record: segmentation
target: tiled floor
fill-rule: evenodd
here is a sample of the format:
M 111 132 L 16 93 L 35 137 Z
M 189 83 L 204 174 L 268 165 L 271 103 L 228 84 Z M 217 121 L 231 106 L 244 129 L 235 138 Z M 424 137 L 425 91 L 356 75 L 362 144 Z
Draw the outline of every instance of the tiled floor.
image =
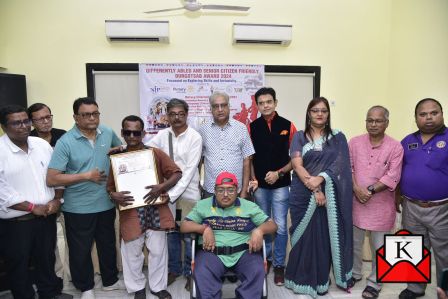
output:
M 268 297 L 274 299 L 284 299 L 288 298 L 299 299 L 312 298 L 305 295 L 298 295 L 289 290 L 284 287 L 275 286 L 273 282 L 273 275 L 272 270 L 268 277 Z M 329 293 L 325 296 L 319 297 L 328 299 L 335 298 L 343 299 L 358 298 L 362 298 L 361 293 L 365 286 L 365 279 L 355 285 L 350 294 L 340 290 L 332 283 Z M 112 291 L 106 292 L 101 289 L 102 286 L 100 276 L 95 277 L 96 284 L 95 289 L 96 298 L 112 298 L 116 299 L 123 298 L 133 298 L 133 294 L 129 294 L 125 291 Z M 168 287 L 168 291 L 172 294 L 173 299 L 186 299 L 190 298 L 189 294 L 184 288 L 185 282 L 185 278 L 178 278 L 172 285 Z M 379 298 L 384 299 L 396 299 L 401 290 L 405 288 L 405 284 L 385 284 L 380 294 Z M 426 299 L 433 299 L 437 298 L 435 284 L 435 268 L 433 264 L 432 273 L 432 283 L 428 286 L 425 296 L 419 298 Z M 74 295 L 76 299 L 80 298 L 80 292 L 76 290 L 70 282 L 65 282 L 64 292 Z M 234 285 L 225 284 L 223 288 L 223 298 L 234 298 Z M 64 259 L 64 237 L 60 225 L 58 228 L 58 245 L 61 252 L 61 258 Z M 363 270 L 364 276 L 368 276 L 371 264 L 365 261 Z M 8 292 L 4 292 L 0 294 L 0 299 L 12 299 L 12 295 Z M 157 298 L 147 291 L 147 299 Z
M 311 298 L 305 295 L 299 295 L 293 294 L 290 290 L 283 287 L 278 287 L 273 284 L 273 276 L 272 270 L 268 277 L 268 282 L 269 298 L 276 299 L 284 299 L 288 298 L 301 299 Z M 348 298 L 361 298 L 362 291 L 365 286 L 365 281 L 361 281 L 352 289 L 351 294 L 349 294 L 340 290 L 333 284 L 330 289 L 329 293 L 325 296 L 319 297 L 328 299 L 335 298 Z M 133 294 L 129 294 L 125 291 L 112 291 L 106 292 L 101 290 L 101 281 L 99 276 L 96 276 L 96 283 L 95 290 L 96 298 L 109 298 L 114 299 L 129 298 L 129 299 L 133 298 Z M 185 281 L 183 278 L 178 278 L 168 289 L 174 299 L 186 299 L 190 298 L 189 293 L 184 289 Z M 379 298 L 386 299 L 398 298 L 398 293 L 406 286 L 403 284 L 385 284 L 380 294 Z M 436 298 L 435 283 L 433 278 L 433 282 L 428 287 L 425 296 L 421 299 L 432 299 Z M 80 292 L 75 289 L 71 283 L 69 283 L 64 287 L 64 292 L 74 295 L 74 298 L 80 298 Z M 223 290 L 224 298 L 232 298 L 234 295 L 233 290 L 234 286 L 225 284 Z M 0 294 L 0 299 L 12 299 L 11 293 Z M 367 276 L 370 263 L 364 263 L 364 272 Z M 147 291 L 147 299 L 157 298 Z M 433 277 L 435 277 L 434 268 L 433 269 Z

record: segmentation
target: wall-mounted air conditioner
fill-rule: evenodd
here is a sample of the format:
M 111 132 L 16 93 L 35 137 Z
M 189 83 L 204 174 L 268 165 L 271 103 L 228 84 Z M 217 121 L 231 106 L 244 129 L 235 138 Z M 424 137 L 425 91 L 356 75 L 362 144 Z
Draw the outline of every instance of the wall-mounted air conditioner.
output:
M 292 25 L 261 24 L 237 23 L 233 23 L 233 44 L 264 44 L 285 45 L 289 45 L 291 41 L 292 37 Z
M 113 41 L 150 41 L 168 43 L 169 41 L 169 21 L 157 21 L 135 20 L 105 20 L 105 29 L 107 38 Z

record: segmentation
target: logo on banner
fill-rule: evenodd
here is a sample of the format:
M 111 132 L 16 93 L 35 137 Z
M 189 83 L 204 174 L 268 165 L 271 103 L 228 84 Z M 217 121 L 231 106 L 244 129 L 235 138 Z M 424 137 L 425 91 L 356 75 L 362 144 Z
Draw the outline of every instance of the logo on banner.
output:
M 423 244 L 423 235 L 414 235 L 410 232 L 406 230 L 401 230 L 392 235 L 386 235 L 384 238 L 384 245 L 378 249 L 376 253 L 377 269 L 377 281 L 383 283 L 430 283 L 431 279 L 431 256 L 430 252 Z
M 159 86 L 155 85 L 157 86 L 150 87 L 151 92 L 157 94 L 155 93 L 168 92 L 170 91 L 170 88 L 165 86 Z
M 173 87 L 173 92 L 178 93 L 186 93 L 186 88 L 182 87 L 178 88 L 180 87 Z

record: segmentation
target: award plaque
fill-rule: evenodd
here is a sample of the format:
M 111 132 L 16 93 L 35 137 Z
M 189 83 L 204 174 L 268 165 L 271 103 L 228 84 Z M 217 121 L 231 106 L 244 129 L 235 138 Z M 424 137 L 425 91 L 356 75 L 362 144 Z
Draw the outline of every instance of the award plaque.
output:
M 143 150 L 133 151 L 110 156 L 112 169 L 114 177 L 116 192 L 126 191 L 130 191 L 130 195 L 133 196 L 134 200 L 132 204 L 124 207 L 119 205 L 120 210 L 130 209 L 148 205 L 144 200 L 144 197 L 151 189 L 145 189 L 146 186 L 159 184 L 157 176 L 157 170 L 154 155 L 152 149 L 145 149 Z M 160 197 L 151 204 L 156 204 L 162 201 Z

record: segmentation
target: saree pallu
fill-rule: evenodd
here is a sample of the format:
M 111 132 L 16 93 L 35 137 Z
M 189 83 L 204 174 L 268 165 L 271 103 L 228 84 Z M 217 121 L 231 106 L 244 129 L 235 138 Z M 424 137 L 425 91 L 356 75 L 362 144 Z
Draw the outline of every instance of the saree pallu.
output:
M 306 187 L 294 172 L 290 192 L 290 213 L 292 225 L 290 229 L 291 239 L 291 249 L 285 275 L 285 285 L 296 293 L 305 294 L 315 297 L 328 291 L 330 267 L 333 266 L 333 272 L 336 285 L 346 290 L 349 286 L 348 282 L 352 277 L 353 252 L 352 217 L 352 180 L 348 147 L 346 139 L 343 133 L 336 131 L 326 140 L 321 138 L 313 142 L 309 142 L 301 130 L 295 135 L 291 145 L 291 159 L 300 154 L 303 160 L 303 165 L 310 175 L 324 177 L 324 181 L 321 186 L 327 201 L 325 206 L 317 206 L 313 193 Z

